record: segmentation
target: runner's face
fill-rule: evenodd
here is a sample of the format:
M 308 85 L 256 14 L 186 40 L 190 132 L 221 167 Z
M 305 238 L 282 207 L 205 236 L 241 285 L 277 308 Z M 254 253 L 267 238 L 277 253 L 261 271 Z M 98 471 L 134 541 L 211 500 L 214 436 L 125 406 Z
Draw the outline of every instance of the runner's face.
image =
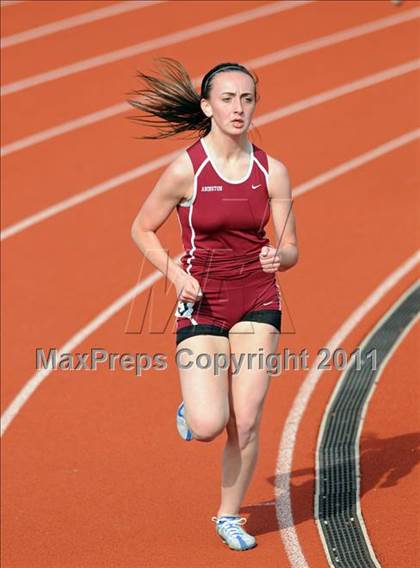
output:
M 224 132 L 231 135 L 239 135 L 247 131 L 250 125 L 255 108 L 255 87 L 253 79 L 245 73 L 234 71 L 220 72 L 213 79 L 209 99 L 206 106 L 208 116 L 212 116 L 218 127 Z

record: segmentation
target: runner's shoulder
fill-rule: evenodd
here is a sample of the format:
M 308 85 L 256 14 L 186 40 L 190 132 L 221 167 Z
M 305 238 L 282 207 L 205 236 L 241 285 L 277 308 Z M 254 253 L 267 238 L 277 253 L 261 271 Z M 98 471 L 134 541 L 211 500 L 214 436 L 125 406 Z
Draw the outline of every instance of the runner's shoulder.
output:
M 267 154 L 269 173 L 269 180 L 268 187 L 270 196 L 279 198 L 290 197 L 291 193 L 290 180 L 288 169 L 284 162 Z
M 175 194 L 177 198 L 182 199 L 188 195 L 193 184 L 194 178 L 194 173 L 191 161 L 185 149 L 180 154 L 171 161 L 162 174 L 158 184 L 167 191 L 164 192 L 169 192 L 173 195 Z

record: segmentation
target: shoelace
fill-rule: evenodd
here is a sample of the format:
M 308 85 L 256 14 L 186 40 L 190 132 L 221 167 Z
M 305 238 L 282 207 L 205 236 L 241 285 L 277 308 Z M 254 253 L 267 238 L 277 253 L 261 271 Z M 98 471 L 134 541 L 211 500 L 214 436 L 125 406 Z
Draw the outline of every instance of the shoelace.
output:
M 233 536 L 242 535 L 243 533 L 240 527 L 246 523 L 247 519 L 244 517 L 239 517 L 236 519 L 226 519 L 223 517 L 220 518 L 215 516 L 211 519 L 218 524 L 223 525 L 223 528 L 229 536 Z

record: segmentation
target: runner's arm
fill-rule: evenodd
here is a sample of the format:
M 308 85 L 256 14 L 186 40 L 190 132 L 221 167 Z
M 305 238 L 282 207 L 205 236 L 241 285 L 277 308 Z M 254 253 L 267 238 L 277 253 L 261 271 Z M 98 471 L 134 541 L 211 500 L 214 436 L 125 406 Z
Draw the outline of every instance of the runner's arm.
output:
M 290 179 L 286 166 L 280 161 L 268 156 L 269 168 L 269 178 L 268 189 L 273 222 L 276 236 L 276 247 L 281 258 L 279 270 L 284 271 L 289 269 L 297 263 L 299 255 L 295 218 L 292 206 L 293 202 Z
M 168 166 L 161 176 L 153 189 L 145 200 L 133 222 L 131 229 L 131 236 L 135 243 L 146 258 L 161 272 L 173 282 L 184 273 L 181 267 L 172 260 L 162 246 L 156 234 L 157 230 L 161 227 L 176 206 L 183 198 L 187 198 L 192 191 L 194 174 L 191 162 L 187 153 L 185 151 Z

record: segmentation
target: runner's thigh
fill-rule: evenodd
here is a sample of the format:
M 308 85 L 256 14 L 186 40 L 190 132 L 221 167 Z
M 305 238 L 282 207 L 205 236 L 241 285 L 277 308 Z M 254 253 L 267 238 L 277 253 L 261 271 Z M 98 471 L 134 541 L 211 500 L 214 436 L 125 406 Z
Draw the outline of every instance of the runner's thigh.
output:
M 177 362 L 186 414 L 190 426 L 194 431 L 194 425 L 212 425 L 214 430 L 222 429 L 227 422 L 229 417 L 228 385 L 229 349 L 229 341 L 227 337 L 220 337 L 208 335 L 199 335 L 182 340 L 177 347 Z
M 230 402 L 234 414 L 237 420 L 243 421 L 252 424 L 258 420 L 269 385 L 271 377 L 266 367 L 266 359 L 268 354 L 276 352 L 279 335 L 278 330 L 270 324 L 258 322 L 241 321 L 234 325 L 230 331 L 229 338 L 232 361 L 240 362 L 241 354 L 244 354 L 241 365 L 236 370 L 232 362 Z

